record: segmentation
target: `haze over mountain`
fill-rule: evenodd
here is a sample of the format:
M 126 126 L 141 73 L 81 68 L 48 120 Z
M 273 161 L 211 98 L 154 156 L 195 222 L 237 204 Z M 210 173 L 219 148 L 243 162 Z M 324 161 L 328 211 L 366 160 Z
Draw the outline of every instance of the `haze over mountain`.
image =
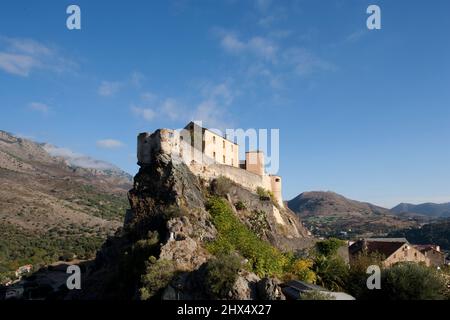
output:
M 20 264 L 50 262 L 62 255 L 85 257 L 94 252 L 103 241 L 107 234 L 113 233 L 121 224 L 128 204 L 126 194 L 131 187 L 131 179 L 129 175 L 113 165 L 74 153 L 69 150 L 20 138 L 0 130 L 0 235 L 0 272 L 6 272 Z
M 429 217 L 437 217 L 435 218 L 444 217 L 450 217 L 450 203 L 444 203 L 440 204 L 432 203 L 425 203 L 416 205 L 407 203 L 402 203 L 389 210 L 395 214 L 417 214 Z
M 352 200 L 333 192 L 314 191 L 301 193 L 293 199 L 287 202 L 289 208 L 297 214 L 314 233 L 321 235 L 338 235 L 340 232 L 355 236 L 370 235 L 382 235 L 396 228 L 410 227 L 414 223 L 393 215 L 389 210 L 369 203 Z

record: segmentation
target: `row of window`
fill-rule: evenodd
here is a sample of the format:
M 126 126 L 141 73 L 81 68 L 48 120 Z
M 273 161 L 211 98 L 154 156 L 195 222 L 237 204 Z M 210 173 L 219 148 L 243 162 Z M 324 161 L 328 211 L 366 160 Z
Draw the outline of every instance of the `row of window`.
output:
M 224 150 L 226 147 L 226 141 L 224 140 L 222 140 Z M 216 136 L 213 136 L 213 144 L 217 143 L 216 142 Z M 231 144 L 231 151 L 234 151 L 234 146 L 235 145 Z
M 216 156 L 216 152 L 213 152 L 213 157 L 215 161 L 217 161 Z M 223 156 L 223 163 L 226 164 L 226 156 Z M 234 161 L 235 160 L 231 159 L 231 165 L 234 166 Z

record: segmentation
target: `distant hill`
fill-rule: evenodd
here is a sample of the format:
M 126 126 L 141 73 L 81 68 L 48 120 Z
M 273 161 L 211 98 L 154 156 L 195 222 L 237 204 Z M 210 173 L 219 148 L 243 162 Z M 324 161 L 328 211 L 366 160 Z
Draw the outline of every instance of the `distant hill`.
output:
M 425 203 L 417 205 L 406 203 L 402 203 L 389 210 L 395 214 L 417 214 L 429 217 L 450 217 L 450 203 L 437 204 L 435 203 Z
M 113 165 L 74 153 L 69 150 L 20 138 L 0 130 L 0 274 L 15 268 L 21 264 L 32 263 L 32 264 L 56 261 L 61 256 L 69 257 L 75 255 L 82 257 L 92 255 L 107 235 L 112 233 L 121 225 L 128 204 L 126 193 L 131 187 L 131 176 Z
M 319 235 L 343 235 L 347 234 L 348 237 L 379 235 L 383 235 L 394 229 L 405 227 L 413 226 L 415 222 L 395 216 L 387 209 L 368 203 L 348 199 L 343 196 L 333 192 L 328 192 L 315 191 L 302 193 L 293 199 L 287 202 L 288 207 L 300 216 L 307 226 L 314 232 Z
M 389 236 L 396 237 L 406 237 L 409 242 L 416 244 L 435 244 L 440 245 L 442 249 L 450 250 L 450 219 L 447 218 L 441 221 L 428 224 L 421 226 L 423 227 L 402 230 L 398 230 L 391 233 Z

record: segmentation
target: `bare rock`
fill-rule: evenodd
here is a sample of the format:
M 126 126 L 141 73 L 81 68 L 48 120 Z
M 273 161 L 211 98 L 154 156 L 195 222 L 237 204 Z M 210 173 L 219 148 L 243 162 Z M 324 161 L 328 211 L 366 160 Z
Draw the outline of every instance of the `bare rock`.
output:
M 279 280 L 274 278 L 263 278 L 262 280 L 258 282 L 257 287 L 259 298 L 263 300 L 284 300 L 286 299 L 283 293 L 282 293 Z

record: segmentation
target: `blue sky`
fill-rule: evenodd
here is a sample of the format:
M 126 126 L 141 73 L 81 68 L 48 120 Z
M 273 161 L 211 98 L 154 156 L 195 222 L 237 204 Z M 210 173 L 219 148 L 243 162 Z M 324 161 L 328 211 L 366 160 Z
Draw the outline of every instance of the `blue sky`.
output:
M 137 133 L 163 127 L 179 128 L 192 119 L 201 120 L 209 127 L 230 128 L 280 128 L 280 173 L 283 177 L 284 198 L 289 199 L 303 191 L 331 190 L 352 198 L 390 207 L 400 202 L 450 201 L 450 40 L 450 4 L 447 0 L 423 1 L 308 0 L 144 1 L 5 1 L 0 4 L 0 129 L 43 141 L 113 163 L 132 174 L 137 171 L 135 153 Z M 82 31 L 69 31 L 66 27 L 66 9 L 69 4 L 80 5 L 82 13 Z M 370 3 L 380 5 L 382 15 L 382 29 L 370 31 L 366 28 L 366 9 Z

